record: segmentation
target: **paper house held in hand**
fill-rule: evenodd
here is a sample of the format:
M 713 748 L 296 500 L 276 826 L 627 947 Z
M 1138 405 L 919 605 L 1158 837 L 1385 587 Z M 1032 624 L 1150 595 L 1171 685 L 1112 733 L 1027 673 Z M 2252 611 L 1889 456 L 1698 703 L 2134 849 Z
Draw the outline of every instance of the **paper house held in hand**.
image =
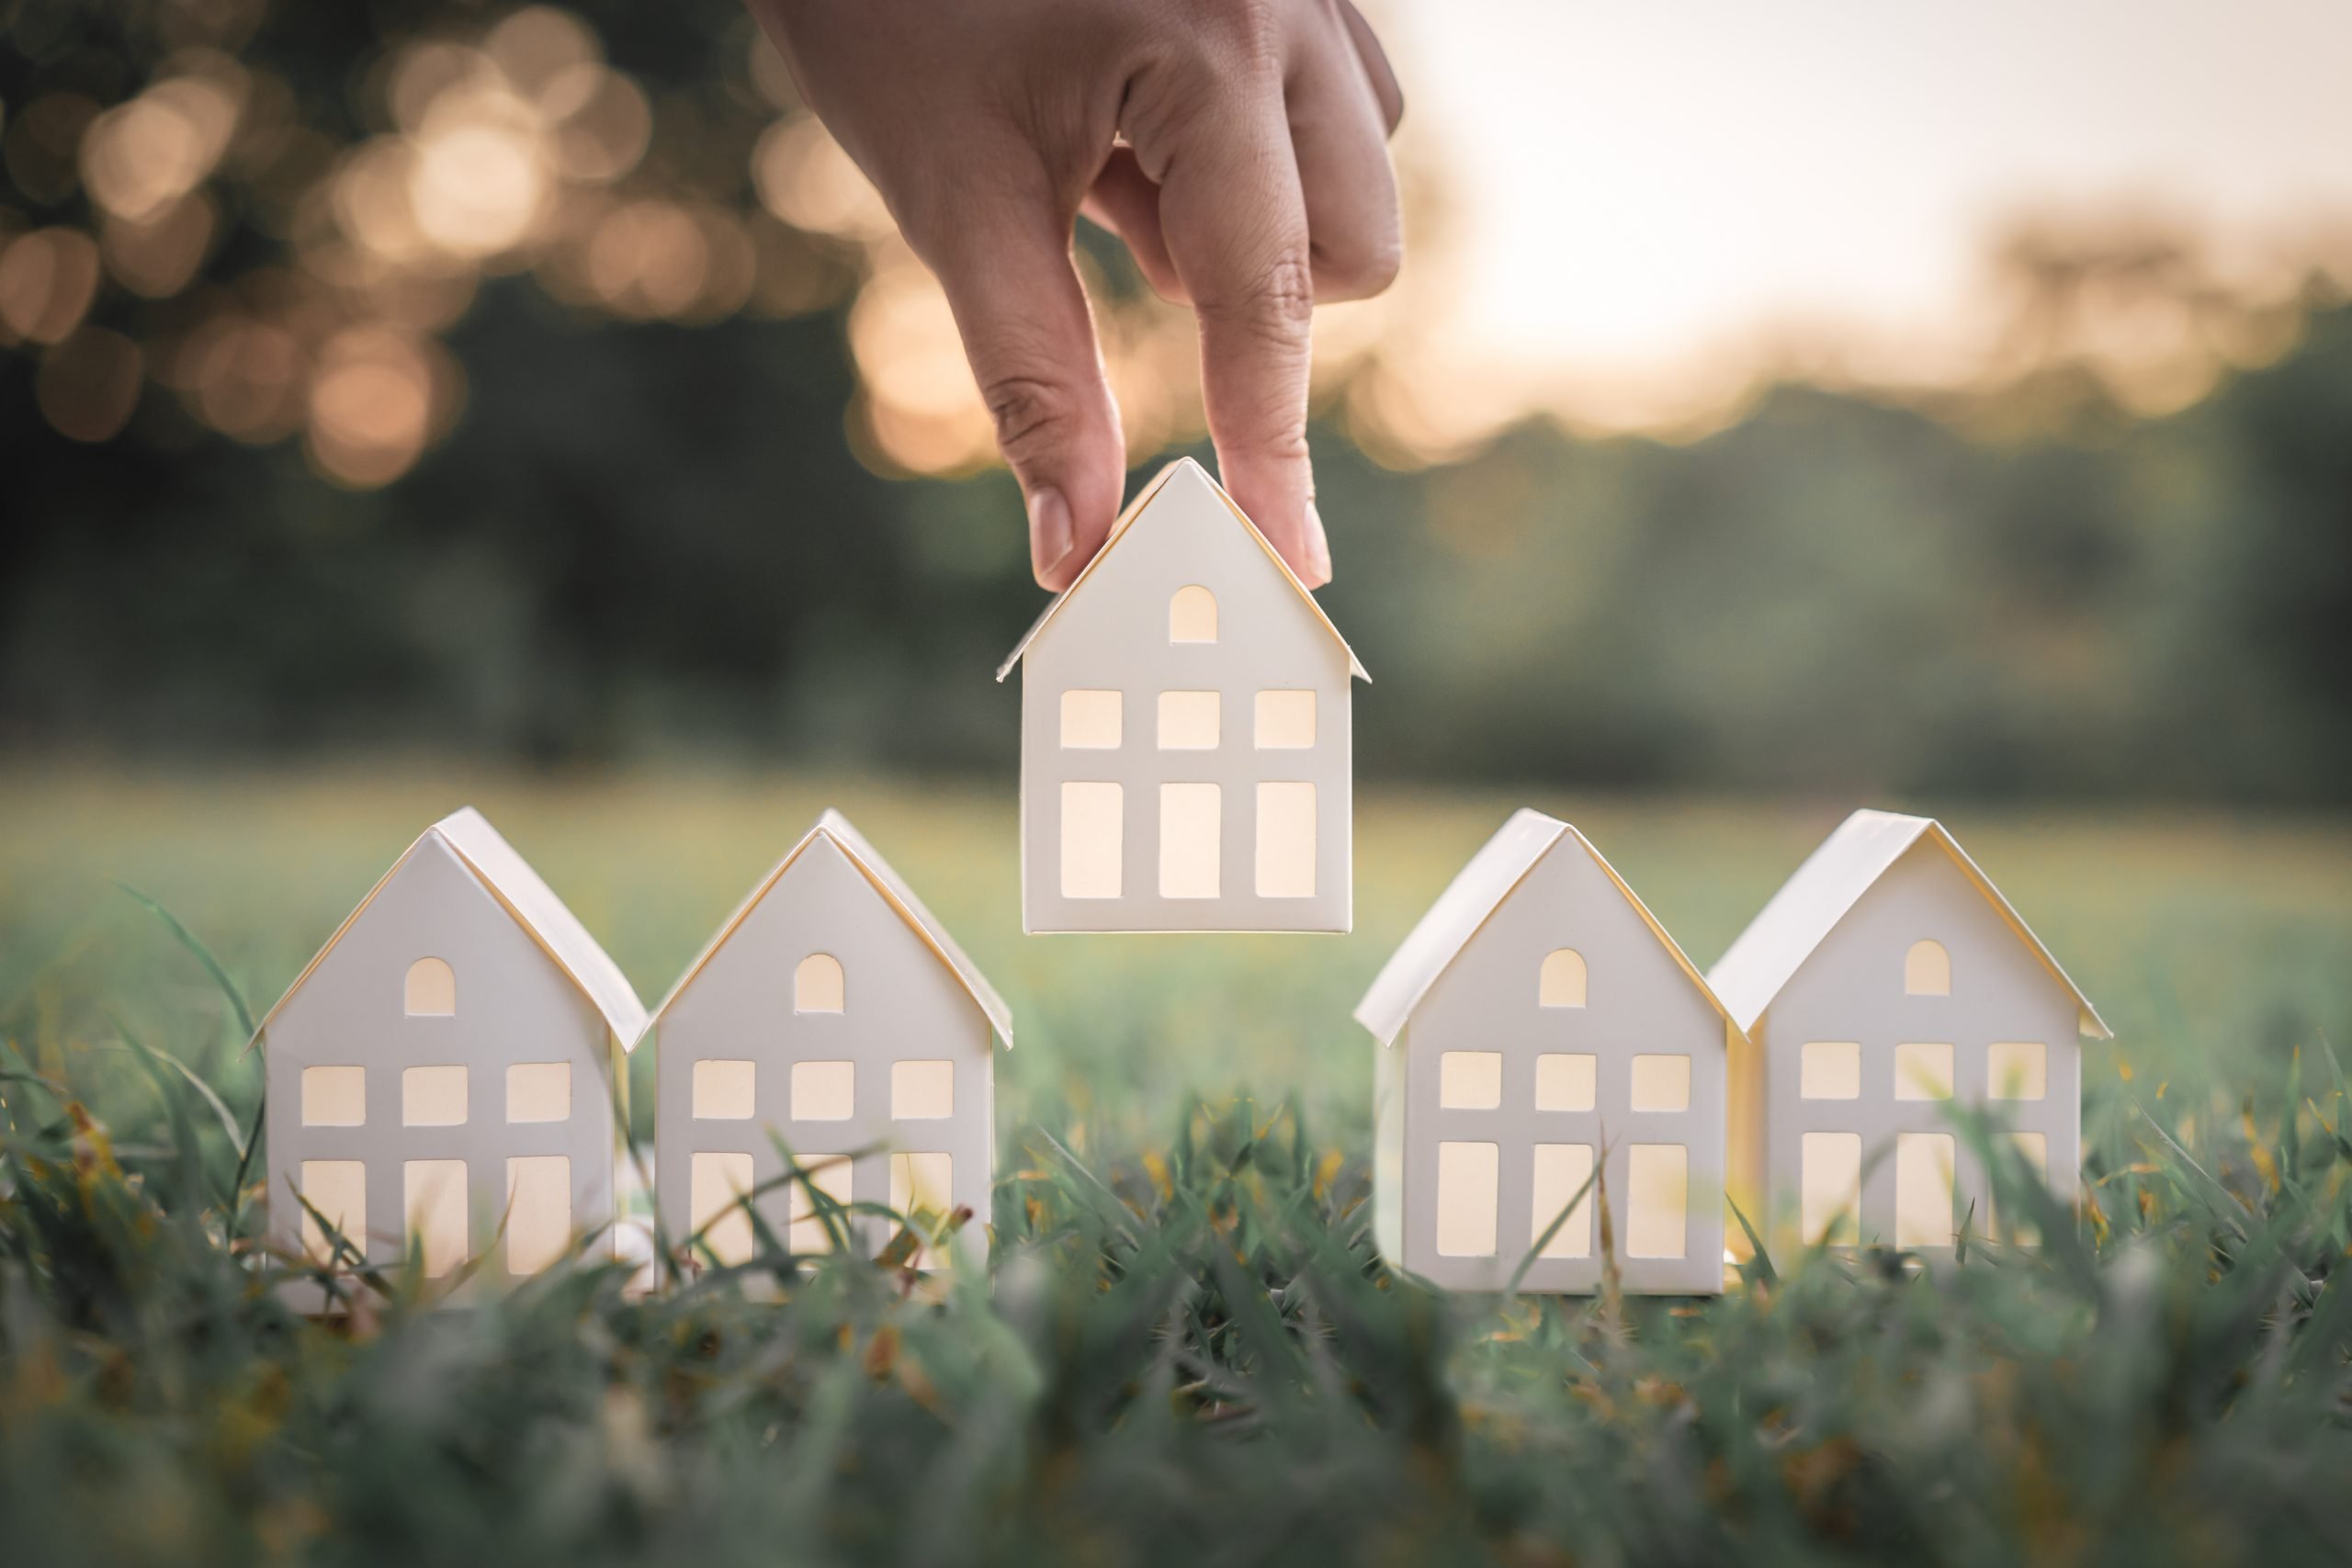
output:
M 1046 609 L 997 673 L 1000 681 L 1023 666 L 1021 810 L 1024 929 L 1032 932 L 1182 931 L 1348 931 L 1351 921 L 1351 681 L 1366 675 L 1314 598 L 1200 465 L 1184 458 L 1166 468 L 1124 513 L 1097 557 Z
M 468 1287 L 541 1271 L 589 1235 L 607 1257 L 627 1049 L 640 1034 L 646 1016 L 628 982 L 568 908 L 479 813 L 467 807 L 433 825 L 398 859 L 265 1019 L 269 1235 L 277 1249 L 334 1264 L 326 1220 L 373 1266 L 391 1269 L 416 1250 L 427 1277 L 444 1277 L 489 1254 Z M 323 1288 L 307 1281 L 293 1291 L 309 1308 L 325 1304 Z
M 1928 818 L 1867 810 L 1852 814 L 1791 877 L 1713 967 L 1711 981 L 1759 1051 L 1759 1074 L 1736 1085 L 1733 1103 L 1735 1190 L 1757 1194 L 1756 1216 L 1780 1248 L 1826 1239 L 1949 1253 L 1965 1219 L 1975 1235 L 2023 1239 L 2018 1216 L 2000 1213 L 1983 1162 L 1955 1132 L 1953 1105 L 1988 1107 L 2025 1168 L 2041 1177 L 2063 1203 L 2073 1201 L 2080 1155 L 2080 1036 L 2110 1037 L 2095 1010 L 1996 887 L 1939 824 Z
M 1354 1014 L 1376 1042 L 1375 1233 L 1388 1261 L 1445 1288 L 1500 1290 L 1526 1261 L 1522 1290 L 1584 1294 L 1599 1290 L 1603 1268 L 1602 1201 L 1624 1290 L 1643 1293 L 1708 1294 L 1722 1288 L 1726 1088 L 1731 1056 L 1746 1045 L 1704 979 L 1628 886 L 1575 828 L 1541 813 L 1521 809 L 1475 855 L 1391 957 Z
M 833 1249 L 836 1230 L 861 1254 L 881 1251 L 900 1227 L 877 1214 L 821 1212 L 812 1186 L 837 1204 L 884 1205 L 912 1221 L 927 1244 L 958 1206 L 972 1212 L 954 1245 L 984 1247 L 993 1176 L 993 1041 L 1012 1044 L 1010 1010 L 909 887 L 842 817 L 830 810 L 756 886 L 655 1011 L 657 1198 L 666 1235 L 693 1263 L 742 1263 L 760 1251 L 754 1212 L 776 1244 L 802 1256 Z M 934 1263 L 929 1245 L 910 1262 Z

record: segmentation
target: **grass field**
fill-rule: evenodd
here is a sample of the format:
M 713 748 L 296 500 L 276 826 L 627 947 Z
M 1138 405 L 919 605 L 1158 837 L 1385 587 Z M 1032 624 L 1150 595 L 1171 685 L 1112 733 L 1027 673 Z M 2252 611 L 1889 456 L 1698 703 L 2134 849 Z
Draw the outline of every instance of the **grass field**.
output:
M 703 774 L 549 780 L 391 767 L 330 773 L 135 776 L 88 769 L 0 774 L 0 1562 L 2263 1562 L 2342 1556 L 2352 1537 L 2352 1149 L 2334 1055 L 2352 1026 L 2352 824 L 2085 810 L 1949 812 L 1952 828 L 2096 999 L 2120 1038 L 2086 1063 L 2088 1213 L 2036 1255 L 1981 1248 L 1949 1276 L 1914 1280 L 1892 1258 L 1775 1258 L 1713 1303 L 1444 1300 L 1378 1268 L 1364 1199 L 1371 1047 L 1347 1013 L 1396 939 L 1512 805 L 1542 805 L 1581 825 L 1704 966 L 1843 808 L 1371 792 L 1359 807 L 1356 934 L 1344 939 L 1020 937 L 1011 795 L 949 786 Z M 124 883 L 176 915 L 257 1012 L 425 821 L 467 799 L 481 807 L 594 930 L 648 999 L 658 997 L 760 871 L 829 803 L 847 808 L 1009 997 L 1022 1043 L 999 1064 L 1000 1224 L 994 1280 L 958 1280 L 943 1306 L 905 1300 L 894 1275 L 860 1265 L 820 1268 L 776 1306 L 748 1306 L 721 1284 L 635 1303 L 610 1270 L 574 1270 L 466 1318 L 408 1313 L 403 1280 L 345 1332 L 287 1318 L 229 1251 L 253 1232 L 252 1191 L 232 1190 L 257 1083 L 221 986 Z M 650 1129 L 650 1063 L 638 1063 L 638 1122 Z

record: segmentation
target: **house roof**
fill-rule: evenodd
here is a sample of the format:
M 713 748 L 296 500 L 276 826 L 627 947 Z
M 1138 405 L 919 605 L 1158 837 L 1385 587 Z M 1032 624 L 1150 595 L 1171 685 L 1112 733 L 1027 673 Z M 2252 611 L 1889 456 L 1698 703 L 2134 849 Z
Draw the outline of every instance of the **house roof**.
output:
M 434 824 L 407 849 L 347 917 L 262 1021 L 256 1031 L 257 1039 L 401 869 L 425 843 L 437 842 L 456 856 L 595 1008 L 617 1040 L 631 1047 L 645 1029 L 646 1012 L 626 976 L 548 885 L 476 809 L 467 806 Z
M 1751 1029 L 1792 977 L 1865 893 L 1914 845 L 1926 839 L 1946 852 L 2055 979 L 2066 987 L 2078 1005 L 2082 1032 L 2094 1038 L 2111 1038 L 2111 1032 L 2083 993 L 1990 880 L 1939 823 L 1929 818 L 1867 809 L 1853 812 L 1803 863 L 1735 941 L 1709 976 L 1743 1031 Z
M 1575 827 L 1541 812 L 1525 808 L 1517 811 L 1457 874 L 1388 960 L 1352 1015 L 1385 1047 L 1393 1043 L 1428 992 L 1477 931 L 1544 858 L 1564 840 L 1572 840 L 1611 880 L 1713 1009 L 1728 1019 L 1728 1010 L 1665 928 L 1593 845 Z
M 1114 522 L 1103 545 L 1066 590 L 1054 597 L 996 671 L 997 682 L 1005 681 L 1040 635 L 1070 599 L 1081 591 L 1091 577 L 1168 486 L 1179 484 L 1204 486 L 1247 533 L 1348 658 L 1351 676 L 1369 682 L 1370 676 L 1307 588 L 1230 497 L 1197 461 L 1188 457 L 1170 462 L 1138 493 Z
M 647 1031 L 658 1026 L 665 1012 L 760 902 L 811 844 L 822 839 L 837 847 L 956 978 L 980 1010 L 1008 1050 L 1014 1043 L 1010 1008 L 899 874 L 838 811 L 828 809 L 753 888 L 683 974 L 647 1021 Z

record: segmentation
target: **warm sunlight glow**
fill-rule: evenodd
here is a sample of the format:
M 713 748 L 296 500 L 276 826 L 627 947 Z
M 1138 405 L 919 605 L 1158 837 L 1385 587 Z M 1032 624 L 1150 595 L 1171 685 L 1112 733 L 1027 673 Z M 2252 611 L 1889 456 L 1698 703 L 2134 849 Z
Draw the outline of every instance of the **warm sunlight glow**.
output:
M 1992 399 L 2050 376 L 2143 416 L 2173 413 L 2295 346 L 2321 271 L 2352 287 L 2339 215 L 2352 209 L 2352 105 L 2329 66 L 2352 51 L 2352 11 L 2294 0 L 2182 10 L 2152 26 L 2128 0 L 2083 0 L 2056 17 L 2024 0 L 1989 0 L 1957 18 L 1802 0 L 1766 12 L 1704 0 L 1692 14 L 1498 0 L 1469 8 L 1394 0 L 1374 13 L 1414 106 L 1396 141 L 1408 264 L 1387 295 L 1316 311 L 1313 404 L 1380 463 L 1404 468 L 1465 458 L 1512 423 L 1548 412 L 1582 434 L 1636 431 L 1689 440 L 1736 422 L 1775 380 L 1867 388 L 1899 400 Z M 150 375 L 211 429 L 260 444 L 311 428 L 314 464 L 345 483 L 379 484 L 411 468 L 457 410 L 437 370 L 420 436 L 413 379 L 325 367 L 323 345 L 347 329 L 406 333 L 431 358 L 491 276 L 526 271 L 562 306 L 597 319 L 698 324 L 851 305 L 853 450 L 877 472 L 958 476 L 998 462 L 946 300 L 900 238 L 883 197 L 805 104 L 776 51 L 748 26 L 690 83 L 665 63 L 653 96 L 588 19 L 566 6 L 501 0 L 423 35 L 395 25 L 340 88 L 277 76 L 246 39 L 262 0 L 209 0 L 170 26 L 163 53 L 6 105 L 6 166 L 18 219 L 0 213 L 0 343 L 47 351 L 88 324 L 127 335 Z M 1204 434 L 1194 318 L 1112 273 L 1093 234 L 1073 251 L 1133 460 Z M 91 339 L 52 377 L 52 423 L 88 440 L 133 428 L 110 340 Z M 350 458 L 321 400 L 403 430 Z M 2072 404 L 2021 398 L 2000 418 L 2055 429 Z M 124 296 L 176 307 L 132 321 Z M 1627 62 L 1674 61 L 1670 84 Z M 2000 114 L 1984 114 L 1984 83 L 2000 83 Z
M 1988 0 L 1962 15 L 1898 6 L 1863 14 L 1821 0 L 1769 7 L 1566 6 L 1518 0 L 1459 7 L 1410 0 L 1379 17 L 1392 59 L 1411 62 L 1399 156 L 1440 172 L 1454 220 L 1442 233 L 1415 235 L 1398 292 L 1410 303 L 1380 358 L 1397 369 L 1350 407 L 1404 456 L 1449 450 L 1539 405 L 1586 427 L 1701 429 L 1736 411 L 1756 377 L 1781 368 L 1930 386 L 1968 380 L 2003 346 L 1998 300 L 1979 263 L 1989 239 L 2025 214 L 2058 214 L 2077 228 L 2146 211 L 2230 236 L 2218 261 L 2249 279 L 2318 212 L 2352 209 L 2352 96 L 2342 91 L 2340 62 L 2352 55 L 2352 10 L 2298 0 L 2166 9 L 2159 22 L 2130 0 L 2088 0 L 2056 10 L 2024 0 Z M 2215 362 L 2209 342 L 2152 317 L 2126 330 L 2119 318 L 2118 353 L 2101 361 L 2146 407 L 2177 406 Z M 1672 60 L 1671 84 L 1634 63 Z M 1999 113 L 1984 112 L 1990 82 L 2000 83 Z

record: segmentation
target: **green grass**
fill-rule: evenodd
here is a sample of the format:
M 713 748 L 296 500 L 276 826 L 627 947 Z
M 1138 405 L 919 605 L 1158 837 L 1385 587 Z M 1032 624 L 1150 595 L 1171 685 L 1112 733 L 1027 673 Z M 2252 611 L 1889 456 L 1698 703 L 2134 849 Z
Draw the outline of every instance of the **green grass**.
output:
M 2077 813 L 1951 813 L 1951 825 L 2096 998 L 2121 1038 L 2086 1065 L 2089 1213 L 2037 1253 L 1976 1247 L 1962 1269 L 1914 1279 L 1894 1258 L 1781 1258 L 1708 1303 L 1441 1297 L 1380 1269 L 1364 1205 L 1370 1047 L 1346 1012 L 1396 937 L 1515 799 L 1369 795 L 1359 826 L 1358 933 L 1349 939 L 1021 939 L 1009 796 L 958 789 L 684 775 L 547 782 L 382 770 L 335 776 L 188 776 L 150 784 L 90 771 L 0 778 L 0 1563 L 1304 1562 L 2250 1562 L 2340 1559 L 2352 1533 L 2352 1128 L 2335 1053 L 2352 1013 L 2352 833 L 2342 823 Z M 424 821 L 464 798 L 481 805 L 608 944 L 642 992 L 658 996 L 753 877 L 826 802 L 842 805 L 915 884 L 1013 1002 L 1022 1044 L 1000 1062 L 1001 1183 L 993 1279 L 956 1278 L 933 1303 L 872 1266 L 826 1263 L 764 1306 L 718 1282 L 638 1303 L 612 1269 L 567 1270 L 466 1315 L 416 1312 L 404 1278 L 339 1328 L 292 1319 L 255 1283 L 254 1183 L 237 1173 L 256 1087 L 230 992 L 260 1011 Z M 1532 796 L 1588 830 L 1704 965 L 1837 813 Z M 153 896 L 219 964 L 207 963 L 115 880 Z

